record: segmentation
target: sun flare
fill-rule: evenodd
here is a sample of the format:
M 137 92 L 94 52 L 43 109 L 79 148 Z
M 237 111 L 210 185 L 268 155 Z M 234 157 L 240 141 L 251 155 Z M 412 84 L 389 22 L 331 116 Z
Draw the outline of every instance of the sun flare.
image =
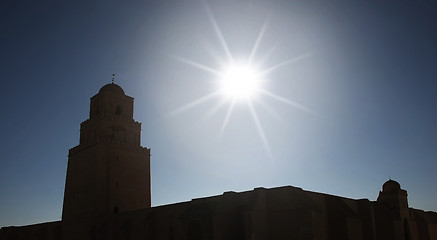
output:
M 246 103 L 254 121 L 256 128 L 269 155 L 273 158 L 267 138 L 265 134 L 259 117 L 256 110 L 255 103 L 259 103 L 265 105 L 261 99 L 257 99 L 258 95 L 271 98 L 305 112 L 315 115 L 318 114 L 304 106 L 285 98 L 272 93 L 263 87 L 267 82 L 267 74 L 279 68 L 311 55 L 311 52 L 297 56 L 270 67 L 262 67 L 258 68 L 253 65 L 260 66 L 257 62 L 255 65 L 255 58 L 258 48 L 267 26 L 268 20 L 265 21 L 250 53 L 245 61 L 237 63 L 224 38 L 218 25 L 208 7 L 207 10 L 210 20 L 225 54 L 228 57 L 221 62 L 222 67 L 227 61 L 227 67 L 221 69 L 217 69 L 185 58 L 175 56 L 175 58 L 185 63 L 216 76 L 218 83 L 218 89 L 172 112 L 172 114 L 177 114 L 202 103 L 218 97 L 225 98 L 230 101 L 221 101 L 216 107 L 211 110 L 211 114 L 217 112 L 220 108 L 229 103 L 219 136 L 222 134 L 228 123 L 237 102 L 242 102 Z
M 224 95 L 232 100 L 250 100 L 255 97 L 259 89 L 261 80 L 259 72 L 253 67 L 247 64 L 233 64 L 223 71 L 223 77 L 220 82 L 221 84 L 221 90 Z

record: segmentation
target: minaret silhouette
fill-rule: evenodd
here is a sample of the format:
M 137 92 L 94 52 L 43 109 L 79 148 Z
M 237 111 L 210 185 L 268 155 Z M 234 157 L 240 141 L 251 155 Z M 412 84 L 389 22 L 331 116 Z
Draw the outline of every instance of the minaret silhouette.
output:
M 407 191 L 401 188 L 400 184 L 396 181 L 390 179 L 383 184 L 382 191 L 380 191 L 376 202 L 384 206 L 392 212 L 392 216 L 395 216 L 395 222 L 393 223 L 397 233 L 401 236 L 406 240 L 412 239 L 411 234 L 411 229 L 410 224 L 413 220 L 411 214 L 408 203 L 408 196 Z
M 79 145 L 69 150 L 62 217 L 64 224 L 72 223 L 85 220 L 90 221 L 123 212 L 151 207 L 150 168 L 150 150 L 140 145 L 141 124 L 133 119 L 133 98 L 125 95 L 124 90 L 115 83 L 104 85 L 97 94 L 91 98 L 89 119 L 81 123 Z

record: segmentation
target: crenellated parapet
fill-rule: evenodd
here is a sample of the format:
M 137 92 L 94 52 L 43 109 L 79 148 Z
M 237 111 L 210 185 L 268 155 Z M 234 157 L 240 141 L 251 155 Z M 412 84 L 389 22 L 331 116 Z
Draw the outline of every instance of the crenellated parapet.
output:
M 86 145 L 79 145 L 69 149 L 69 156 L 97 144 L 101 144 L 110 145 L 124 150 L 133 151 L 145 151 L 149 156 L 150 154 L 150 148 L 139 146 L 141 145 L 137 145 L 129 144 L 124 142 L 113 140 L 106 138 L 101 137 L 95 139 L 98 140 L 91 144 L 84 146 Z
M 92 122 L 100 120 L 118 121 L 119 121 L 124 124 L 128 124 L 134 126 L 141 126 L 141 123 L 133 119 L 125 118 L 121 116 L 105 113 L 104 115 L 103 113 L 94 119 L 88 119 L 82 122 L 81 124 L 81 128 L 86 125 L 90 123 L 88 122 Z

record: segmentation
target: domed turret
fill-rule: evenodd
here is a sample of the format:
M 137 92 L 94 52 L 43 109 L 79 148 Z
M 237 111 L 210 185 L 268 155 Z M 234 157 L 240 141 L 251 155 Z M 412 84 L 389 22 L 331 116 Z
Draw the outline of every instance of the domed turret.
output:
M 390 179 L 383 184 L 382 189 L 379 193 L 377 200 L 378 203 L 395 211 L 398 212 L 400 219 L 408 218 L 408 214 L 409 210 L 407 196 L 408 196 L 407 191 L 401 188 L 400 184 L 396 181 Z
M 90 119 L 103 116 L 110 117 L 118 117 L 133 120 L 133 98 L 127 96 L 122 88 L 118 85 L 114 83 L 109 83 L 100 88 L 99 93 L 91 98 L 90 109 Z
M 400 184 L 396 181 L 389 179 L 391 180 L 389 180 L 384 183 L 382 188 L 383 192 L 395 192 L 401 190 L 401 188 Z
M 99 91 L 99 94 L 107 92 L 110 92 L 116 94 L 125 95 L 125 93 L 123 89 L 118 85 L 113 83 L 109 84 L 107 84 L 102 87 Z

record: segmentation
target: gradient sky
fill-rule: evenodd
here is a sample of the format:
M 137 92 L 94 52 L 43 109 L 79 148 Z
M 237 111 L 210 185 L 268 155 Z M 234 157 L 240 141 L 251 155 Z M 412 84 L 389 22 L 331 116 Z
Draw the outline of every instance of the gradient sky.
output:
M 228 191 L 244 191 L 259 187 L 296 186 L 304 189 L 357 199 L 366 198 L 375 201 L 383 183 L 391 177 L 408 190 L 410 207 L 437 211 L 437 13 L 437 6 L 426 1 L 392 1 L 374 3 L 350 1 L 200 1 L 7 1 L 0 1 L 0 76 L 2 88 L 0 96 L 0 226 L 21 225 L 57 220 L 61 218 L 68 150 L 79 143 L 79 124 L 88 118 L 90 98 L 116 74 L 116 81 L 128 95 L 135 98 L 135 119 L 142 123 L 142 145 L 151 148 L 152 205 L 156 206 L 219 194 Z M 183 107 L 217 90 L 217 76 L 189 62 L 194 62 L 219 71 L 228 60 L 222 39 L 235 59 L 248 59 L 264 25 L 265 27 L 254 58 L 264 70 L 274 66 L 279 66 L 267 74 L 263 88 L 281 98 L 259 95 L 253 104 L 263 136 L 248 104 L 235 104 L 227 124 L 223 127 L 229 107 L 221 96 L 212 97 L 188 108 Z M 310 110 L 306 111 L 278 99 L 284 99 Z

